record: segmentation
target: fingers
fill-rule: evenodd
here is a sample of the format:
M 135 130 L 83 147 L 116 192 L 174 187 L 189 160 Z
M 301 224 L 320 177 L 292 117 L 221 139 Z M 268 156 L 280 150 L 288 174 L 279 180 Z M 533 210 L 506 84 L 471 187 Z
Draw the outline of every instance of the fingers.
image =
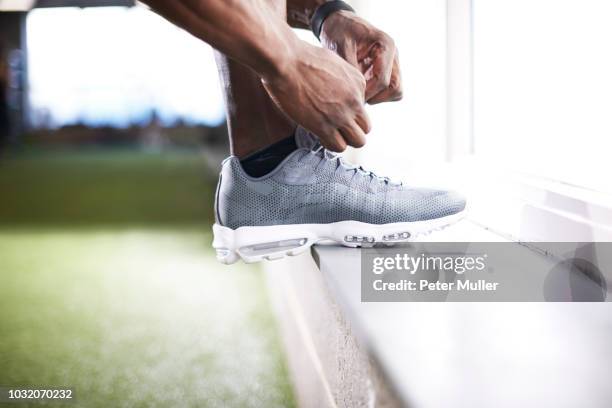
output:
M 372 47 L 369 53 L 372 62 L 369 70 L 364 73 L 367 81 L 365 97 L 366 101 L 379 94 L 390 86 L 394 66 L 394 62 L 396 55 L 396 48 L 393 39 L 382 33 L 380 38 Z
M 353 100 L 353 103 L 349 104 L 352 112 L 348 112 L 342 117 L 344 124 L 340 123 L 338 125 L 339 134 L 343 137 L 345 144 L 343 149 L 333 151 L 343 151 L 348 146 L 359 148 L 365 145 L 366 139 L 366 134 L 370 132 L 371 128 L 371 123 L 368 115 L 365 109 L 363 97 L 363 93 L 366 85 L 364 78 L 356 69 L 355 74 L 359 81 L 362 96 Z
M 334 152 L 343 152 L 349 146 L 357 148 L 363 147 L 366 142 L 366 134 L 370 132 L 371 127 L 370 120 L 364 109 L 356 117 L 354 121 L 349 121 L 339 129 L 333 131 L 329 131 L 321 134 L 327 137 L 320 137 L 321 142 L 325 148 Z
M 365 109 L 364 102 L 365 102 L 364 98 L 353 104 L 352 106 L 355 112 L 354 120 L 364 133 L 368 134 L 371 130 L 371 123 L 368 115 Z M 367 83 L 363 75 L 356 70 L 356 74 L 360 80 L 361 92 L 362 97 L 364 96 Z
M 347 149 L 347 144 L 342 134 L 337 130 L 330 132 L 324 134 L 328 137 L 323 137 L 319 136 L 320 141 L 323 146 L 327 149 L 334 152 L 342 152 Z
M 339 49 L 338 52 L 339 55 L 355 68 L 360 69 L 360 65 L 357 56 L 357 51 L 354 46 L 351 46 L 351 47 Z
M 366 136 L 363 130 L 355 123 L 346 126 L 340 130 L 341 135 L 343 136 L 346 143 L 350 146 L 354 147 L 359 148 L 364 146 L 366 141 Z
M 366 101 L 371 105 L 384 102 L 397 101 L 401 100 L 403 96 L 402 84 L 400 67 L 399 62 L 399 58 L 396 51 L 396 54 L 394 60 L 390 83 L 388 87 L 376 95 Z
M 355 120 L 357 124 L 365 134 L 368 134 L 371 130 L 372 127 L 370 119 L 368 115 L 365 110 L 366 109 L 361 109 L 357 114 Z
M 371 123 L 364 106 L 360 104 L 355 116 L 356 117 L 340 128 L 340 132 L 344 138 L 347 145 L 358 148 L 363 147 L 366 141 L 366 134 L 371 131 Z

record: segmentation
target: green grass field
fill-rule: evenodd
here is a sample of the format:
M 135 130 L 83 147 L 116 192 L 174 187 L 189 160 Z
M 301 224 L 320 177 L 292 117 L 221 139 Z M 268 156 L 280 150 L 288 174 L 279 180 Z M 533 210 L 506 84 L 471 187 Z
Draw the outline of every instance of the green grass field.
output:
M 0 386 L 74 387 L 77 406 L 91 407 L 169 407 L 190 406 L 267 407 L 294 406 L 294 402 L 275 324 L 266 295 L 263 275 L 257 267 L 244 265 L 226 267 L 217 263 L 210 247 L 213 186 L 199 155 L 186 153 L 158 156 L 114 152 L 79 154 L 74 153 L 34 154 L 0 162 Z
M 146 154 L 120 150 L 116 151 L 95 151 L 77 153 L 68 151 L 36 152 L 0 159 L 0 225 L 43 226 L 142 225 L 148 225 L 208 223 L 212 222 L 215 175 L 206 171 L 202 157 L 196 153 L 180 152 L 161 154 Z

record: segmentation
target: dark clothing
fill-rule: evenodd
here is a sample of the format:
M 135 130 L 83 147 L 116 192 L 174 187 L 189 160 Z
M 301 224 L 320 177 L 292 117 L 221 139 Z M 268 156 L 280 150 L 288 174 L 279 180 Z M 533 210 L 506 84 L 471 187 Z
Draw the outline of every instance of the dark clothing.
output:
M 273 170 L 288 156 L 297 149 L 295 138 L 293 135 L 256 152 L 241 160 L 240 162 L 245 172 L 252 177 L 261 177 L 269 173 Z

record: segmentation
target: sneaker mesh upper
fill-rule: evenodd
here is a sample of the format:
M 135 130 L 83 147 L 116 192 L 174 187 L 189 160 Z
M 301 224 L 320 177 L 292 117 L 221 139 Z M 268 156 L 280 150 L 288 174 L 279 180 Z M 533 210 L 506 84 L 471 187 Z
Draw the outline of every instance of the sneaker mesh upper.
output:
M 229 157 L 223 164 L 216 202 L 218 223 L 233 229 L 243 226 L 263 226 L 287 224 L 317 224 L 351 220 L 372 224 L 422 221 L 451 215 L 463 211 L 466 201 L 455 193 L 432 189 L 412 188 L 402 185 L 394 184 L 360 170 L 341 165 L 338 158 L 330 158 L 325 151 L 319 153 L 303 147 L 293 153 L 271 173 L 258 179 L 254 179 L 245 174 L 240 165 L 239 158 Z

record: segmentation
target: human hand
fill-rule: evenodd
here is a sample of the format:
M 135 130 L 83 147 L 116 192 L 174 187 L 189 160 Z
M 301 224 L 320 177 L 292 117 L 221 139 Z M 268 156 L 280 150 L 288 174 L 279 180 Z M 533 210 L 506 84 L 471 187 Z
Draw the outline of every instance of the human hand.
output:
M 293 120 L 319 137 L 322 145 L 331 151 L 342 152 L 347 146 L 360 147 L 365 144 L 365 134 L 369 133 L 371 125 L 364 107 L 366 82 L 361 72 L 328 50 L 310 45 L 302 41 L 298 41 L 293 48 L 293 55 L 276 71 L 268 75 L 261 73 L 263 84 L 269 94 L 283 111 Z
M 401 100 L 402 93 L 401 75 L 397 50 L 392 38 L 363 19 L 351 12 L 345 11 L 340 11 L 332 14 L 324 21 L 320 37 L 323 46 L 335 52 L 356 68 L 363 74 L 367 81 L 365 99 L 370 104 Z

